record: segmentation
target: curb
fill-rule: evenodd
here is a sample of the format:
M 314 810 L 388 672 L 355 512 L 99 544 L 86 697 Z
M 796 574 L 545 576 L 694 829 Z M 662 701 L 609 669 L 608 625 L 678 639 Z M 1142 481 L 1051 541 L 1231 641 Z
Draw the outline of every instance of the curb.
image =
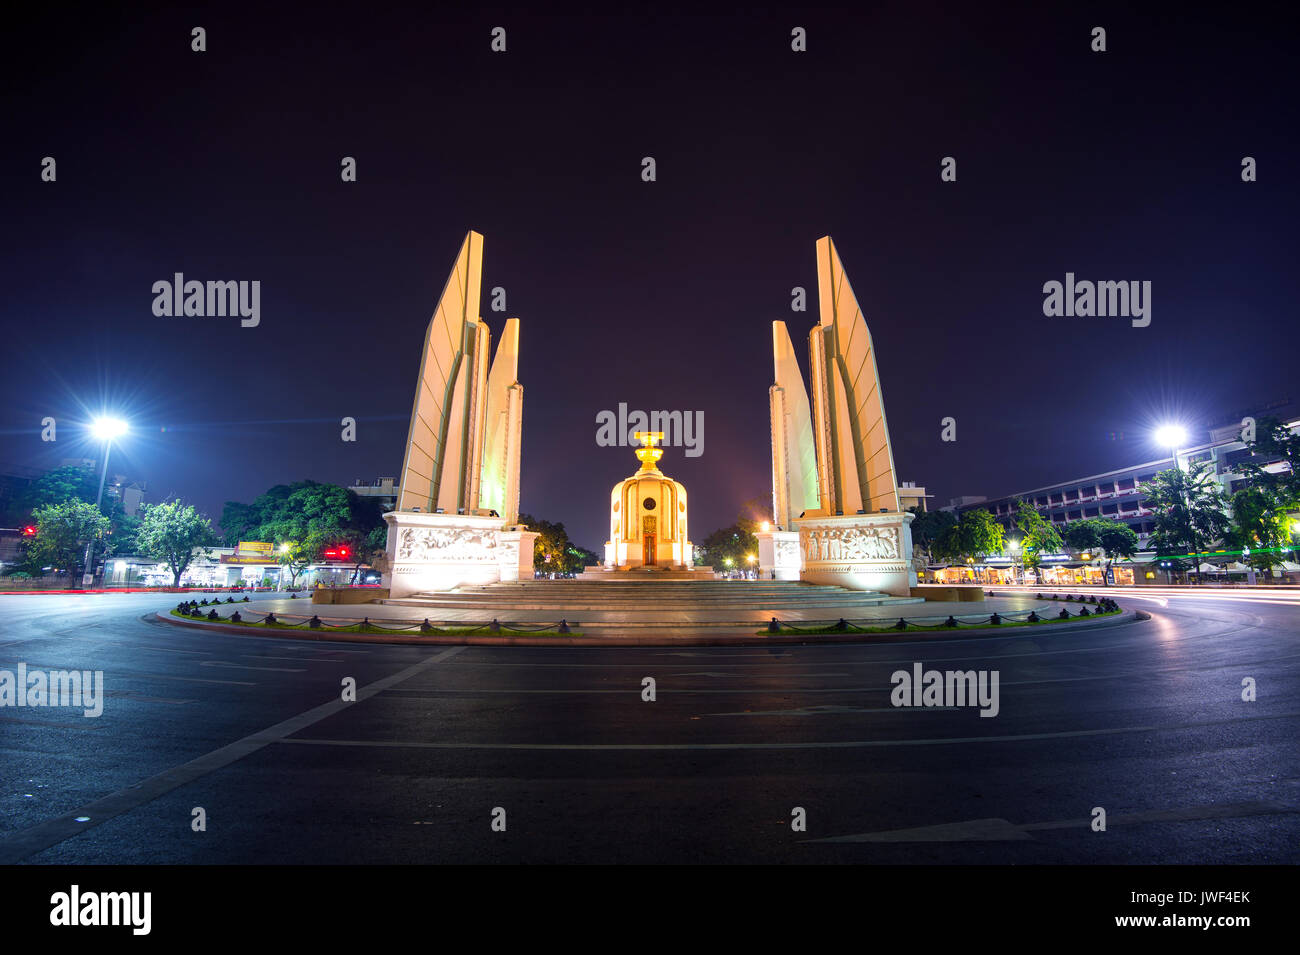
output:
M 173 617 L 169 612 L 153 613 L 158 620 L 182 628 L 188 627 L 242 636 L 322 642 L 444 646 L 595 647 L 758 646 L 827 644 L 904 643 L 953 638 L 961 629 L 938 629 L 929 632 L 816 634 L 783 633 L 771 635 L 716 633 L 695 633 L 677 637 L 639 635 L 626 636 L 532 637 L 524 634 L 499 636 L 332 633 L 298 629 L 272 630 Z M 1142 619 L 1138 612 L 1126 611 L 1117 616 L 1070 626 L 1071 632 L 1101 629 L 1134 623 Z M 989 637 L 1021 637 L 1042 634 L 1041 628 L 1019 627 L 1003 630 L 990 626 L 972 632 L 966 639 Z

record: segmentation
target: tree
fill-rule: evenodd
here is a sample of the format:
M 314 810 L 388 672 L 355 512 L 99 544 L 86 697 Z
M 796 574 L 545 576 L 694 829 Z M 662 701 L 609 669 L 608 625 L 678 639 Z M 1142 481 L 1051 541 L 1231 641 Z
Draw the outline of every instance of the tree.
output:
M 276 551 L 278 563 L 285 567 L 291 574 L 290 587 L 296 588 L 297 577 L 310 565 L 320 560 L 323 556 L 324 544 L 318 539 L 310 539 L 306 541 L 281 541 Z
M 108 534 L 110 522 L 95 505 L 75 498 L 39 506 L 31 513 L 37 528 L 35 540 L 28 546 L 26 566 L 39 568 L 47 564 L 69 572 L 83 565 L 86 546 L 92 542 L 98 543 Z
M 141 555 L 167 564 L 173 575 L 173 586 L 179 586 L 181 576 L 193 560 L 196 550 L 207 554 L 206 548 L 215 542 L 216 536 L 209 520 L 198 513 L 192 505 L 184 505 L 179 499 L 155 505 L 142 505 L 140 526 L 136 536 L 137 547 Z
M 933 555 L 939 560 L 956 563 L 968 559 L 976 560 L 993 553 L 999 553 L 1003 550 L 1005 529 L 995 518 L 992 513 L 984 509 L 974 509 L 963 512 L 958 521 L 941 535 L 934 543 Z
M 20 495 L 20 501 L 23 508 L 33 514 L 40 508 L 73 500 L 78 500 L 88 503 L 94 503 L 98 490 L 98 477 L 92 465 L 72 465 L 59 467 L 46 472 L 31 482 Z
M 585 552 L 572 543 L 562 522 L 553 522 L 520 513 L 518 521 L 539 535 L 534 542 L 534 570 L 546 573 L 576 573 L 586 566 L 583 556 Z
M 1300 433 L 1292 432 L 1279 418 L 1263 417 L 1256 422 L 1255 439 L 1247 444 L 1251 456 L 1235 465 L 1236 470 L 1246 478 L 1249 486 L 1263 491 L 1281 507 L 1294 508 L 1300 505 Z
M 1234 493 L 1232 497 L 1232 521 L 1225 538 L 1232 546 L 1243 550 L 1243 562 L 1264 571 L 1283 562 L 1282 550 L 1288 549 L 1292 545 L 1291 522 L 1285 505 L 1280 504 L 1276 490 L 1267 486 L 1248 486 Z
M 1016 526 L 1020 533 L 1020 543 L 1023 565 L 1037 573 L 1044 553 L 1060 552 L 1064 547 L 1064 543 L 1055 527 L 1032 505 L 1022 499 L 1016 503 Z
M 1105 557 L 1106 585 L 1110 585 L 1110 572 L 1116 559 L 1131 558 L 1138 552 L 1139 537 L 1127 524 L 1106 519 L 1091 518 L 1072 522 L 1064 527 L 1062 535 L 1069 547 L 1077 553 L 1104 552 Z
M 1222 539 L 1229 527 L 1226 499 L 1208 462 L 1191 462 L 1186 470 L 1177 467 L 1158 472 L 1152 481 L 1141 486 L 1146 502 L 1155 513 L 1154 528 L 1151 541 L 1159 558 L 1174 557 L 1185 554 L 1191 557 L 1193 567 L 1199 569 L 1199 556 L 1214 543 Z
M 935 542 L 945 533 L 957 523 L 957 517 L 950 511 L 920 511 L 915 507 L 910 510 L 917 515 L 910 526 L 914 547 L 930 553 Z
M 717 570 L 726 567 L 732 567 L 743 570 L 749 568 L 748 556 L 758 554 L 758 542 L 754 532 L 756 525 L 747 518 L 730 526 L 716 530 L 706 537 L 698 547 L 702 555 L 702 561 Z

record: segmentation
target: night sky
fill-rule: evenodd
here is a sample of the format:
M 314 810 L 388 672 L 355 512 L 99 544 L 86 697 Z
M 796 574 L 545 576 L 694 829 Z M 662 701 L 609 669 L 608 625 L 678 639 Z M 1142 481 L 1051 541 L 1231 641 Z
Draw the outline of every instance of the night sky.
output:
M 486 290 L 502 285 L 521 324 L 520 379 L 525 387 L 522 510 L 565 523 L 576 542 L 597 550 L 606 538 L 609 487 L 637 467 L 630 448 L 597 448 L 595 416 L 618 407 L 704 411 L 703 456 L 669 448 L 661 464 L 690 494 L 693 539 L 732 521 L 744 499 L 770 495 L 771 320 L 786 319 L 803 362 L 816 311 L 815 239 L 832 235 L 873 333 L 899 478 L 925 484 L 935 495 L 1002 494 L 1159 457 L 1148 431 L 1171 416 L 1193 426 L 1295 395 L 1298 205 L 1295 38 L 1282 16 L 1250 4 L 1207 17 L 1184 5 L 1163 16 L 1083 4 L 1064 10 L 897 4 L 863 15 L 736 8 L 721 16 L 552 17 L 468 4 L 469 13 L 387 12 L 360 4 L 242 15 L 230 7 L 157 13 L 7 11 L 0 205 L 3 239 L 0 471 L 26 471 L 95 452 L 79 439 L 77 421 L 108 407 L 132 421 L 110 470 L 148 483 L 147 501 L 180 496 L 217 518 L 222 505 L 304 477 L 345 484 L 399 473 L 425 328 L 467 229 L 485 234 L 484 312 L 496 342 L 505 316 L 486 310 Z M 237 318 L 154 317 L 151 285 L 178 272 L 194 279 L 261 280 L 261 325 L 242 329 Z M 1070 271 L 1082 279 L 1152 281 L 1152 320 L 1044 317 L 1042 285 Z M 808 53 L 790 52 L 791 27 L 807 27 Z M 808 288 L 809 312 L 791 313 L 790 289 Z M 357 158 L 358 182 L 340 182 L 341 157 Z M 1259 182 L 1241 182 L 1241 157 L 1257 158 Z M 958 182 L 940 182 L 941 157 L 956 157 Z M 356 443 L 339 440 L 343 415 L 359 421 Z M 58 441 L 41 443 L 43 416 L 59 420 Z M 507 53 L 490 51 L 491 28 L 507 28 Z M 1092 27 L 1107 28 L 1107 53 L 1090 51 Z M 191 52 L 191 27 L 207 29 L 207 52 Z M 656 158 L 658 182 L 641 181 L 641 157 Z M 957 442 L 939 440 L 943 417 L 957 418 Z M 40 181 L 42 157 L 57 159 L 57 182 Z

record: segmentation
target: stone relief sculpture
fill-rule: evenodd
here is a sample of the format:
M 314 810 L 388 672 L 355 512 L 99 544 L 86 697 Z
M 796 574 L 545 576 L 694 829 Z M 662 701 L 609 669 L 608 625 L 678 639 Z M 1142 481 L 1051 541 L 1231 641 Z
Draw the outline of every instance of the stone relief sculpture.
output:
M 464 528 L 403 528 L 399 538 L 397 552 L 398 560 L 429 561 L 497 561 L 497 532 Z
M 897 531 L 892 528 L 810 528 L 803 549 L 808 561 L 830 561 L 847 560 L 851 561 L 897 559 L 900 555 Z

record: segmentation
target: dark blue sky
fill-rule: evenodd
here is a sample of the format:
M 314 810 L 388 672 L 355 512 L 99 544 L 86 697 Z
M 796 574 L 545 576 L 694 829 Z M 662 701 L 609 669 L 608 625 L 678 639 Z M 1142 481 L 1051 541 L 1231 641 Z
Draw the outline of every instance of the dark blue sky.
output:
M 693 537 L 730 522 L 745 499 L 770 493 L 767 389 L 771 382 L 770 321 L 787 319 L 806 366 L 806 333 L 816 320 L 814 240 L 832 234 L 874 335 L 899 477 L 927 485 L 937 496 L 1014 491 L 1159 456 L 1146 432 L 1171 413 L 1190 423 L 1295 395 L 1297 158 L 1293 34 L 1267 8 L 1216 20 L 1184 8 L 1165 16 L 1087 4 L 1060 10 L 897 4 L 869 14 L 736 11 L 716 17 L 534 17 L 499 9 L 458 18 L 311 5 L 295 13 L 212 12 L 25 14 L 10 23 L 4 90 L 6 148 L 0 154 L 5 369 L 0 381 L 0 470 L 40 467 L 78 454 L 74 420 L 109 403 L 136 426 L 113 467 L 149 483 L 149 500 L 180 495 L 217 517 L 222 503 L 305 477 L 342 483 L 398 473 L 425 326 L 467 228 L 486 235 L 484 288 L 503 285 L 520 324 L 524 402 L 523 510 L 566 523 L 579 544 L 600 548 L 610 486 L 637 466 L 630 450 L 596 446 L 596 413 L 619 406 L 704 411 L 704 455 L 669 449 L 662 463 L 691 493 Z M 191 278 L 260 280 L 262 324 L 243 330 L 236 319 L 154 317 L 151 284 L 178 271 Z M 1152 324 L 1138 329 L 1122 318 L 1044 318 L 1042 284 L 1066 275 L 1153 282 Z M 41 444 L 38 421 L 47 414 L 60 420 L 59 442 Z M 811 311 L 790 314 L 790 287 L 809 289 Z M 807 27 L 809 52 L 789 52 L 790 27 Z M 339 182 L 339 159 L 357 157 L 359 182 Z M 940 183 L 939 159 L 957 157 L 958 182 Z M 338 440 L 343 415 L 359 419 L 359 441 Z M 1259 182 L 1240 182 L 1241 157 L 1258 159 Z M 1108 52 L 1090 52 L 1090 28 L 1107 27 Z M 488 50 L 494 25 L 507 27 L 508 53 Z M 190 52 L 190 28 L 206 27 L 208 52 Z M 57 158 L 58 182 L 40 182 L 40 159 Z M 641 182 L 641 157 L 657 159 L 658 182 Z M 942 417 L 958 419 L 958 441 L 940 441 Z

